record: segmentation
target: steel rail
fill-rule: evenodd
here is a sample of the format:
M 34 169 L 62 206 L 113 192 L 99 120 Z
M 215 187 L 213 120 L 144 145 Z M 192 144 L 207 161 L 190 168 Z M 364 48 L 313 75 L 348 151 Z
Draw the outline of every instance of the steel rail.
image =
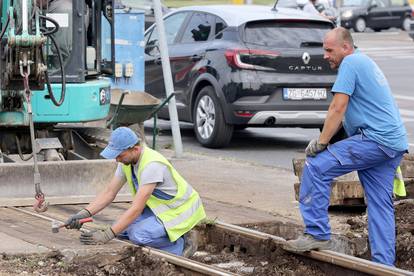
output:
M 373 275 L 384 276 L 394 276 L 401 275 L 414 276 L 414 272 L 409 271 L 377 263 L 367 260 L 344 254 L 328 250 L 323 250 L 319 251 L 312 251 L 308 253 L 294 253 L 300 255 L 320 261 L 343 267 L 349 269 Z M 282 244 L 287 241 L 280 237 L 250 229 L 234 225 L 219 221 L 216 221 L 214 225 L 220 229 L 249 237 L 264 239 L 271 239 L 278 243 Z
M 328 250 L 322 250 L 320 251 L 313 251 L 305 253 L 293 253 L 295 254 L 333 265 L 368 274 L 382 276 L 395 276 L 399 275 L 406 276 L 414 276 L 414 272 L 380 264 L 367 260 L 344 254 Z M 159 250 L 151 248 L 139 246 L 124 240 L 115 239 L 116 241 L 137 247 L 141 247 L 144 251 L 159 257 L 163 258 L 170 263 L 190 270 L 208 275 L 238 275 L 227 271 L 194 261 Z M 280 237 L 274 235 L 227 223 L 220 221 L 215 221 L 212 225 L 226 232 L 232 233 L 249 238 L 265 240 L 270 239 L 276 243 L 282 245 L 287 241 Z M 56 220 L 54 218 L 32 212 L 21 208 L 13 207 L 6 207 L 17 211 L 51 221 Z M 83 226 L 88 229 L 94 229 L 93 227 L 87 226 Z
M 232 273 L 219 268 L 214 267 L 210 265 L 205 264 L 172 254 L 156 249 L 147 247 L 139 246 L 127 241 L 115 238 L 114 241 L 126 244 L 130 246 L 139 247 L 145 252 L 158 257 L 165 259 L 167 262 L 194 272 L 200 273 L 204 275 L 215 276 L 236 276 L 237 274 Z M 63 221 L 44 215 L 32 212 L 21 208 L 15 207 L 5 207 L 13 210 L 43 219 L 43 220 L 63 222 Z M 89 229 L 97 229 L 90 226 L 85 225 L 84 228 Z

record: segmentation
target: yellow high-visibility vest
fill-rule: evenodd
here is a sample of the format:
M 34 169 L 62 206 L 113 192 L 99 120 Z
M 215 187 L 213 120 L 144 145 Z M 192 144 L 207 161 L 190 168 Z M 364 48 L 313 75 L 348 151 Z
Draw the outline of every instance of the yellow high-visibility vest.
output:
M 147 201 L 146 204 L 161 221 L 166 229 L 169 239 L 173 242 L 189 231 L 202 220 L 206 217 L 203 205 L 201 199 L 198 194 L 172 166 L 168 160 L 159 153 L 147 147 L 143 147 L 142 150 L 137 172 L 135 174 L 139 184 L 141 174 L 144 168 L 151 162 L 158 162 L 167 166 L 177 186 L 177 193 L 174 198 L 167 200 L 161 199 L 151 195 Z M 132 165 L 123 165 L 122 168 L 134 197 L 136 193 L 136 189 L 132 179 Z
M 398 196 L 403 197 L 407 196 L 406 195 L 405 183 L 404 182 L 402 173 L 401 168 L 399 165 L 396 170 L 394 180 L 394 184 L 393 193 Z

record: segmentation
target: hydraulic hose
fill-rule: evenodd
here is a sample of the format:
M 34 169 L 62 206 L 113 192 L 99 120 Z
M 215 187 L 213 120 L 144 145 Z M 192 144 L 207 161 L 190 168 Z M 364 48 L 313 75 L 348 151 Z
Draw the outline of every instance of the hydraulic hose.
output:
M 31 153 L 28 157 L 27 155 L 26 159 L 22 153 L 21 146 L 20 147 L 20 142 L 17 136 L 15 136 L 15 139 L 18 152 L 19 156 L 20 157 L 22 161 L 26 161 L 30 160 L 33 156 L 33 153 Z
M 61 86 L 61 96 L 59 102 L 58 102 L 54 96 L 51 86 L 49 78 L 48 73 L 49 72 L 45 71 L 45 78 L 49 96 L 55 106 L 61 106 L 64 101 L 66 89 L 66 78 L 64 70 L 62 56 L 57 44 L 53 36 L 49 36 L 49 37 L 57 50 L 58 58 L 60 66 L 61 72 L 61 81 L 62 79 Z M 43 53 L 41 56 L 42 60 L 43 64 L 44 62 Z
M 43 35 L 48 36 L 55 33 L 59 30 L 59 25 L 57 21 L 52 18 L 43 15 L 39 15 L 39 18 L 41 18 L 52 23 L 54 25 L 53 29 L 49 31 L 48 29 L 47 32 L 45 28 L 42 28 L 42 31 Z
M 1 41 L 7 29 L 10 19 L 9 15 L 7 18 L 7 20 L 4 27 L 1 31 L 0 36 L 0 41 Z
M 63 61 L 62 57 L 61 52 L 54 37 L 51 35 L 55 33 L 59 30 L 59 25 L 57 21 L 52 18 L 41 15 L 39 15 L 39 17 L 52 23 L 54 26 L 52 30 L 47 30 L 46 28 L 42 28 L 41 30 L 43 34 L 44 35 L 49 37 L 57 51 L 61 74 L 61 81 L 62 79 L 61 88 L 61 94 L 59 102 L 56 99 L 53 93 L 47 70 L 45 73 L 46 84 L 47 86 L 49 96 L 55 106 L 61 106 L 64 101 L 65 97 L 66 87 L 66 76 L 64 70 Z M 43 64 L 44 62 L 45 64 L 43 54 L 41 56 Z

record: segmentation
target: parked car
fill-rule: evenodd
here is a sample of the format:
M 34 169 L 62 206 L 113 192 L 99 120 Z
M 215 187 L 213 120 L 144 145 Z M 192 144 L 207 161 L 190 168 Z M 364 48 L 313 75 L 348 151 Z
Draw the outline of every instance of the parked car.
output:
M 341 26 L 348 28 L 352 28 L 357 32 L 364 32 L 367 26 L 375 31 L 379 31 L 393 27 L 400 28 L 408 32 L 413 11 L 407 0 L 343 0 L 341 11 Z
M 413 19 L 410 23 L 410 28 L 409 33 L 408 31 L 410 37 L 414 40 L 414 21 Z
M 338 13 L 337 9 L 333 6 L 330 0 L 318 0 L 315 4 L 315 9 L 320 13 L 326 16 L 332 17 L 336 19 L 331 20 L 336 24 L 338 24 L 337 21 Z M 274 8 L 282 7 L 287 8 L 293 8 L 303 10 L 304 6 L 310 1 L 308 0 L 277 0 L 275 4 L 274 3 Z
M 249 127 L 293 127 L 320 128 L 323 124 L 329 104 L 332 98 L 330 91 L 335 79 L 336 73 L 323 58 L 323 36 L 334 27 L 332 22 L 317 15 L 311 15 L 298 10 L 279 8 L 275 11 L 265 6 L 224 6 L 181 7 L 164 18 L 177 105 L 179 120 L 193 123 L 196 137 L 204 147 L 221 147 L 228 144 L 232 136 L 233 130 Z M 159 98 L 165 98 L 165 92 L 158 41 L 158 33 L 154 24 L 145 34 L 145 83 L 147 92 Z M 158 113 L 160 118 L 168 118 L 168 112 L 165 108 Z

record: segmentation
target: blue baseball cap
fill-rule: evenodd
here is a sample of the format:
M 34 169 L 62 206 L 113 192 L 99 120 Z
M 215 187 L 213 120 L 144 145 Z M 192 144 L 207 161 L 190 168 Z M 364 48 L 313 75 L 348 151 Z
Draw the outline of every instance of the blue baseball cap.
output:
M 136 134 L 130 129 L 126 127 L 119 127 L 112 132 L 109 143 L 105 149 L 99 154 L 106 159 L 114 159 L 124 151 L 132 147 L 137 144 L 140 140 Z

